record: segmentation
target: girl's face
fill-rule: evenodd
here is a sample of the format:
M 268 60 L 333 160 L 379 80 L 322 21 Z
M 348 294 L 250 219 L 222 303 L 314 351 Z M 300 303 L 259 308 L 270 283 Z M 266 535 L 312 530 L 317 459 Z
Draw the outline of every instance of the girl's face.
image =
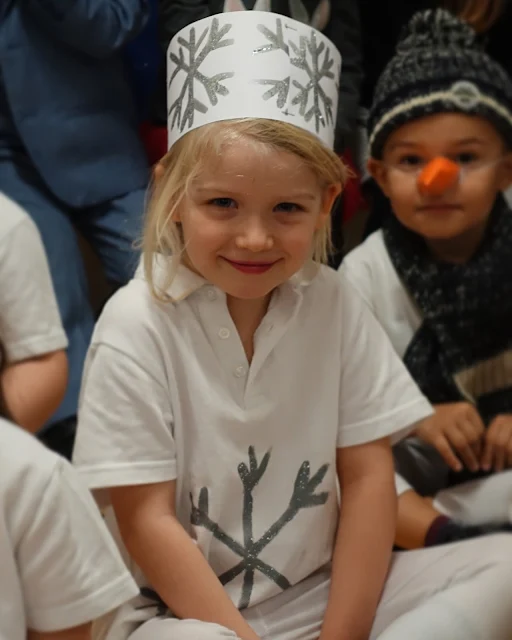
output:
M 384 149 L 383 161 L 370 160 L 369 169 L 391 202 L 394 213 L 405 226 L 422 236 L 429 242 L 456 240 L 476 234 L 482 234 L 498 193 L 508 187 L 512 176 L 510 154 L 506 153 L 502 139 L 492 125 L 483 118 L 454 113 L 432 115 L 399 127 L 389 138 Z M 441 156 L 449 159 L 460 165 L 460 176 L 442 193 L 429 193 L 422 190 L 418 177 L 422 169 L 433 159 Z
M 340 187 L 322 188 L 318 179 L 299 157 L 287 152 L 270 150 L 243 139 L 226 147 L 218 160 L 210 163 L 192 184 L 174 219 L 181 224 L 185 247 L 187 265 L 230 296 L 241 299 L 265 298 L 275 288 L 287 280 L 301 268 L 310 256 L 315 232 L 328 223 L 332 206 Z

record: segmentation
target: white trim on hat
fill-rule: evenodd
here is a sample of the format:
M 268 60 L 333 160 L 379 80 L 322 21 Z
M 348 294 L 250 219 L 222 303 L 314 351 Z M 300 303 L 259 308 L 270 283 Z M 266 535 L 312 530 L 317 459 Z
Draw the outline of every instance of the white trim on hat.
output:
M 472 109 L 478 105 L 484 105 L 490 108 L 507 121 L 512 128 L 512 112 L 494 99 L 482 93 L 473 83 L 466 81 L 458 81 L 451 86 L 450 90 L 434 92 L 424 96 L 420 96 L 398 105 L 384 115 L 376 124 L 370 136 L 369 145 L 371 149 L 376 138 L 380 132 L 391 120 L 404 113 L 417 107 L 426 106 L 440 100 L 451 102 L 463 111 Z

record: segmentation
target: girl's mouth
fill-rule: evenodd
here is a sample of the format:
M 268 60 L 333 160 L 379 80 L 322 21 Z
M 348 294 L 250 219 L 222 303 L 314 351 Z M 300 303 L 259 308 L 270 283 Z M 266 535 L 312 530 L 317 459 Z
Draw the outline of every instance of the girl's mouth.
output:
M 243 273 L 256 275 L 264 273 L 271 269 L 274 266 L 275 262 L 240 261 L 234 261 L 224 258 L 232 267 Z

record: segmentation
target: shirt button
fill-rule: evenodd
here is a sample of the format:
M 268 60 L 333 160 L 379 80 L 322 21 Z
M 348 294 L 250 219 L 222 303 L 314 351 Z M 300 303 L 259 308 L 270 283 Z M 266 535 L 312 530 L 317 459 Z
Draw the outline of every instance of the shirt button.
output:
M 235 377 L 240 378 L 244 377 L 246 372 L 246 371 L 244 366 L 240 366 L 236 368 L 234 372 Z
M 212 288 L 208 288 L 207 291 L 207 297 L 210 301 L 214 301 L 217 297 L 216 291 Z
M 231 334 L 230 335 L 230 330 L 226 328 L 220 328 L 218 332 L 218 337 L 224 340 L 225 340 L 229 338 Z

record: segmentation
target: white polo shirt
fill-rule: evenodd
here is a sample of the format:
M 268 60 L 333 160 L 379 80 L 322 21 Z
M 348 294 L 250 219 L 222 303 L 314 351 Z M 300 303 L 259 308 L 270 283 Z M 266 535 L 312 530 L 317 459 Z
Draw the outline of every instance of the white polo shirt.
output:
M 339 269 L 340 274 L 343 282 L 350 282 L 366 303 L 385 331 L 398 355 L 402 360 L 409 345 L 422 323 L 421 313 L 403 285 L 392 263 L 384 242 L 382 231 L 380 230 L 372 234 L 360 245 L 348 254 L 344 259 Z
M 349 286 L 341 286 L 338 275 L 329 268 L 311 265 L 275 291 L 268 311 L 256 333 L 254 356 L 250 366 L 226 304 L 225 294 L 182 266 L 169 291 L 172 303 L 155 302 L 143 278 L 135 278 L 109 301 L 96 328 L 86 363 L 74 460 L 91 489 L 177 480 L 177 515 L 223 583 L 234 603 L 241 608 L 256 605 L 309 575 L 330 561 L 338 518 L 335 450 L 406 432 L 410 426 L 431 413 L 430 406 L 417 389 L 375 319 Z
M 63 459 L 48 450 L 31 435 L 0 418 L 0 639 L 5 640 L 26 640 L 27 628 L 41 632 L 59 631 L 81 625 L 111 611 L 131 598 L 138 590 L 129 574 L 89 492 L 74 469 Z
M 4 358 L 9 363 L 14 363 L 56 351 L 67 347 L 67 340 L 61 321 L 45 252 L 37 227 L 24 210 L 0 192 L 0 341 L 2 352 L 0 358 Z

